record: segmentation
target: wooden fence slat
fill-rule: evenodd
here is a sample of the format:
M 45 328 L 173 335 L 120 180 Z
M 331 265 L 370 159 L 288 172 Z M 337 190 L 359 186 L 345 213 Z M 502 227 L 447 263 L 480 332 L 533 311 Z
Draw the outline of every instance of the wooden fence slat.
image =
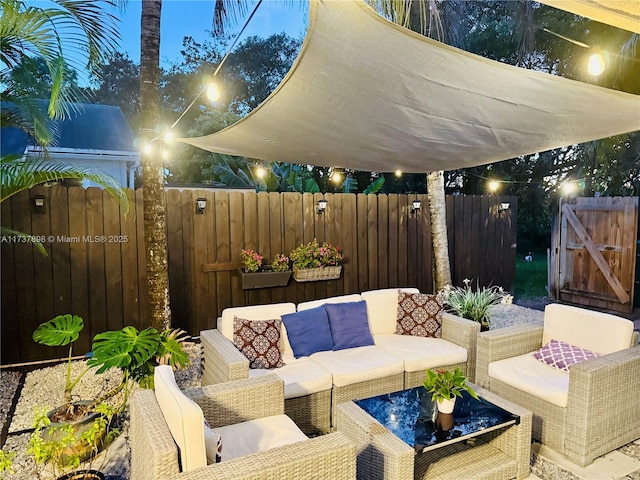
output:
M 64 242 L 68 239 L 55 237 L 52 241 L 43 242 L 47 253 L 46 258 L 33 248 L 33 260 L 35 288 L 36 308 L 36 314 L 39 323 L 49 320 L 52 316 L 50 314 L 54 309 L 53 277 L 52 266 L 52 248 L 54 243 L 58 241 Z M 32 197 L 35 195 L 41 195 L 45 197 L 45 213 L 34 213 L 31 218 L 31 230 L 32 235 L 43 237 L 51 237 L 51 199 L 49 189 L 42 186 L 36 186 L 31 191 Z
M 241 250 L 240 246 L 244 240 L 243 229 L 243 223 L 245 219 L 243 215 L 243 197 L 241 192 L 229 192 L 228 201 L 229 235 L 229 244 L 227 261 L 241 257 Z M 241 277 L 236 270 L 231 276 L 230 283 L 230 305 L 242 304 L 244 297 L 243 291 L 241 287 Z M 227 274 L 223 273 L 217 275 L 224 276 Z M 269 301 L 268 296 L 263 300 Z M 224 259 L 218 257 L 219 261 Z M 216 311 L 212 311 L 212 316 L 215 312 Z M 222 298 L 223 303 L 226 300 Z
M 0 247 L 1 256 L 0 287 L 2 298 L 2 326 L 0 338 L 0 345 L 1 363 L 6 364 L 21 357 L 21 341 L 18 305 L 19 299 L 17 291 L 17 284 L 15 258 L 16 243 L 14 242 L 15 236 L 9 235 L 3 235 Z M 13 231 L 12 214 L 12 197 L 0 204 L 0 218 L 4 227 Z
M 54 311 L 56 315 L 71 313 L 71 265 L 69 261 L 71 242 L 55 241 L 51 245 L 51 257 L 53 278 L 52 283 L 54 298 Z M 74 243 L 82 243 L 83 237 L 71 237 L 69 230 L 69 214 L 68 189 L 50 189 L 50 204 L 56 206 L 55 215 L 51 215 L 51 233 L 55 232 L 56 237 L 61 236 L 69 239 L 74 238 Z M 80 187 L 72 187 L 77 190 Z
M 398 237 L 398 194 L 390 194 L 388 197 L 388 233 L 389 237 L 388 242 L 388 258 L 387 262 L 388 268 L 388 287 L 396 287 L 400 286 L 398 276 L 398 258 L 399 254 Z
M 103 191 L 103 211 L 105 267 L 106 282 L 105 289 L 107 307 L 107 330 L 119 330 L 124 326 L 123 321 L 123 299 L 122 266 L 121 245 L 124 243 L 120 228 L 120 210 L 118 202 L 112 197 Z
M 169 267 L 169 283 L 171 318 L 173 327 L 190 330 L 187 312 L 185 282 L 185 270 L 182 216 L 182 196 L 180 191 L 171 189 L 166 192 L 167 247 Z M 128 252 L 123 247 L 123 279 L 126 273 L 125 266 L 125 256 Z M 125 284 L 124 303 L 129 304 L 129 293 Z
M 357 239 L 357 261 L 358 283 L 358 291 L 364 291 L 369 290 L 368 264 L 369 260 L 368 255 L 368 220 L 367 216 L 368 210 L 368 204 L 366 195 L 362 194 L 358 194 L 356 198 L 357 218 L 357 227 L 356 231 Z
M 139 290 L 137 268 L 137 246 L 136 211 L 135 192 L 132 190 L 127 190 L 126 192 L 129 203 L 129 212 L 125 214 L 122 208 L 120 211 L 120 229 L 122 237 L 121 249 L 122 261 L 122 269 L 121 273 L 122 279 L 123 324 L 140 328 L 139 295 Z M 178 255 L 174 248 L 171 255 Z M 172 264 L 170 261 L 170 275 Z M 178 234 L 176 238 L 182 238 Z M 170 281 L 170 289 L 172 285 Z
M 18 320 L 20 324 L 21 334 L 19 340 L 23 362 L 39 359 L 41 347 L 32 340 L 31 334 L 41 322 L 37 317 L 34 263 L 34 255 L 42 255 L 29 244 L 25 243 L 17 243 L 14 247 L 14 251 L 16 271 L 16 285 L 18 304 Z M 28 234 L 32 234 L 31 225 L 32 209 L 30 191 L 24 191 L 11 196 L 12 221 L 14 230 Z M 6 317 L 2 315 L 3 325 Z
M 378 243 L 377 256 L 378 286 L 381 288 L 389 288 L 389 280 L 388 276 L 390 251 L 389 246 L 389 225 L 387 221 L 389 216 L 388 199 L 388 195 L 377 195 L 378 205 L 378 219 L 377 217 L 378 232 L 377 245 Z
M 90 311 L 90 319 L 89 324 L 92 339 L 98 333 L 107 330 L 107 305 L 106 292 L 107 282 L 105 266 L 105 235 L 103 223 L 103 191 L 97 188 L 90 188 L 86 190 L 87 205 L 87 230 L 93 233 L 92 240 L 88 244 L 87 252 L 88 262 L 90 297 L 89 301 Z M 90 344 L 86 348 L 90 348 Z

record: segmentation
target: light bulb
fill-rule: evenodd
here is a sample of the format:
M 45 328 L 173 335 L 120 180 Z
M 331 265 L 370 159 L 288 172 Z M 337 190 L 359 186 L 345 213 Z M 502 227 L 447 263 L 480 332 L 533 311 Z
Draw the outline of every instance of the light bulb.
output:
M 256 173 L 258 178 L 264 178 L 266 174 L 266 172 L 265 168 L 261 167 L 258 167 Z
M 594 53 L 588 58 L 588 63 L 587 70 L 590 75 L 594 76 L 598 76 L 604 72 L 605 68 L 605 59 L 601 53 Z
M 490 192 L 495 192 L 498 190 L 499 186 L 499 182 L 495 180 L 491 180 L 488 185 L 488 188 Z
M 575 182 L 573 181 L 568 181 L 563 184 L 562 189 L 563 193 L 566 195 L 572 194 L 573 193 L 577 190 L 577 186 Z
M 331 181 L 333 181 L 335 183 L 340 183 L 342 179 L 342 177 L 340 173 L 338 172 L 333 172 L 331 176 Z
M 395 176 L 397 177 L 401 177 L 402 175 L 402 171 L 398 169 L 398 170 L 395 171 Z
M 143 147 L 143 152 L 146 154 L 150 154 L 152 151 L 152 147 L 150 143 L 146 143 Z
M 207 97 L 211 102 L 216 101 L 219 97 L 219 92 L 218 88 L 215 83 L 209 83 L 207 87 Z
M 173 140 L 173 132 L 169 130 L 169 131 L 166 132 L 164 138 L 164 142 L 168 144 L 172 142 Z

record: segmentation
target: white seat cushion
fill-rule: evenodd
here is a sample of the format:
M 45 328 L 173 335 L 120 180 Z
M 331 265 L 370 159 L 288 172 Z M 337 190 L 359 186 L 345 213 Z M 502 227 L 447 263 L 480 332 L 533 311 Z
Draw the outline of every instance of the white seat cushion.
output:
M 533 357 L 532 352 L 523 355 L 489 363 L 488 372 L 490 379 L 496 379 L 515 388 L 563 408 L 567 407 L 569 383 L 569 373 L 563 372 L 539 361 Z
M 331 373 L 308 357 L 303 357 L 298 359 L 292 358 L 284 360 L 286 364 L 282 367 L 270 370 L 262 369 L 253 369 L 249 370 L 249 377 L 252 378 L 260 377 L 269 374 L 275 374 L 284 381 L 284 398 L 286 399 L 299 397 L 331 389 L 332 387 L 332 377 Z
M 398 305 L 398 291 L 401 290 L 407 293 L 420 293 L 418 289 L 414 288 L 392 288 L 390 289 L 383 289 L 367 291 L 361 294 L 362 298 L 366 302 L 369 324 L 372 335 L 387 334 L 395 334 L 396 328 Z
M 155 366 L 154 378 L 156 398 L 174 440 L 179 448 L 182 468 L 183 473 L 207 465 L 207 457 L 205 445 L 204 418 L 202 411 L 196 403 L 182 393 L 176 383 L 172 369 L 169 365 Z
M 402 358 L 404 362 L 404 370 L 407 372 L 414 372 L 431 368 L 440 367 L 467 362 L 467 350 L 449 341 L 437 338 L 390 334 L 373 336 L 376 345 Z
M 572 345 L 603 355 L 623 350 L 630 347 L 634 326 L 632 321 L 613 315 L 561 304 L 550 304 L 545 307 L 543 337 L 543 346 L 553 339 L 563 341 Z
M 297 311 L 303 311 L 308 309 L 315 308 L 328 303 L 340 303 L 357 302 L 362 300 L 360 294 L 351 294 L 347 295 L 337 296 L 304 302 L 299 303 L 297 307 Z
M 295 424 L 287 415 L 278 415 L 216 428 L 215 431 L 222 436 L 222 462 L 258 452 L 298 442 L 309 439 Z
M 404 362 L 400 357 L 394 354 L 374 345 L 326 352 L 317 352 L 309 357 L 330 372 L 333 378 L 333 384 L 339 387 L 381 378 L 404 372 Z
M 218 323 L 217 327 L 220 332 L 233 343 L 234 327 L 234 317 L 250 320 L 260 320 L 281 319 L 281 316 L 290 313 L 295 313 L 296 309 L 295 304 L 291 303 L 280 303 L 278 304 L 271 304 L 228 308 L 224 309 Z M 280 350 L 283 355 L 290 353 L 292 354 L 292 350 L 287 337 L 284 323 L 281 327 L 280 346 Z

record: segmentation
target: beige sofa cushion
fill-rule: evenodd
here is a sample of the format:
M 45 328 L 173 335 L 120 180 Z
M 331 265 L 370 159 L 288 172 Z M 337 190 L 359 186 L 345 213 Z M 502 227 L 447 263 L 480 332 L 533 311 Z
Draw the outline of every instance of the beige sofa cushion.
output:
M 354 384 L 360 382 L 378 379 L 404 372 L 404 362 L 400 357 L 375 345 L 351 348 L 341 350 L 315 353 L 309 357 L 331 373 L 333 378 L 333 384 L 338 387 Z
M 302 311 L 318 307 L 325 304 L 330 303 L 340 303 L 357 302 L 362 300 L 361 295 L 359 294 L 351 294 L 347 295 L 337 296 L 304 302 L 299 303 L 297 307 L 297 311 Z
M 182 468 L 183 473 L 207 465 L 207 457 L 205 445 L 204 418 L 202 411 L 196 403 L 181 392 L 176 383 L 173 372 L 170 366 L 165 365 L 155 367 L 154 377 L 156 398 L 169 429 L 179 449 Z
M 569 374 L 536 360 L 530 352 L 523 355 L 489 363 L 488 372 L 490 379 L 496 379 L 517 389 L 525 392 L 563 408 L 567 407 L 569 383 Z
M 374 335 L 374 340 L 376 345 L 402 358 L 404 362 L 404 370 L 407 372 L 415 372 L 431 368 L 440 367 L 467 362 L 467 350 L 449 341 L 438 338 L 413 336 L 390 334 Z
M 546 306 L 544 315 L 543 346 L 553 339 L 562 341 L 594 352 L 600 355 L 616 352 L 630 347 L 633 330 L 633 322 L 629 320 L 613 315 L 561 304 L 551 304 Z
M 234 341 L 234 317 L 250 320 L 261 320 L 280 319 L 283 314 L 295 313 L 296 309 L 295 304 L 291 303 L 279 303 L 277 304 L 271 304 L 239 307 L 235 307 L 224 309 L 218 323 L 218 330 L 233 343 Z M 290 354 L 293 356 L 292 350 L 287 338 L 284 324 L 281 325 L 280 349 L 283 356 Z
M 215 429 L 222 437 L 223 446 L 222 451 L 222 462 L 258 452 L 298 442 L 309 439 L 295 424 L 287 415 L 277 415 L 217 428 Z
M 271 370 L 263 369 L 252 369 L 248 372 L 250 378 L 260 377 L 269 374 L 275 374 L 284 381 L 284 399 L 295 398 L 331 389 L 332 387 L 332 377 L 331 373 L 308 357 L 304 357 L 297 359 L 291 357 L 283 359 L 286 363 L 283 367 Z
M 418 289 L 405 287 L 401 288 L 396 288 L 373 290 L 360 293 L 362 298 L 366 302 L 370 328 L 372 335 L 387 334 L 391 334 L 395 333 L 396 329 L 398 305 L 398 291 L 401 290 L 407 293 L 420 293 Z

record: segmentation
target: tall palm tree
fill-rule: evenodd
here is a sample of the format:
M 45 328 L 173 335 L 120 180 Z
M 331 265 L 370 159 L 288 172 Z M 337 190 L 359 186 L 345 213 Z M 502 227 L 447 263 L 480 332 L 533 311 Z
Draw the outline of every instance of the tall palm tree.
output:
M 161 332 L 171 325 L 171 317 L 169 299 L 168 261 L 166 227 L 166 211 L 163 169 L 160 152 L 153 149 L 153 143 L 151 148 L 143 152 L 141 160 L 143 178 L 144 239 L 145 243 L 148 296 L 150 303 L 150 324 Z M 160 45 L 160 25 L 162 0 L 142 0 L 141 27 L 140 92 L 140 129 L 141 137 L 149 141 L 157 137 L 156 127 L 159 117 Z

